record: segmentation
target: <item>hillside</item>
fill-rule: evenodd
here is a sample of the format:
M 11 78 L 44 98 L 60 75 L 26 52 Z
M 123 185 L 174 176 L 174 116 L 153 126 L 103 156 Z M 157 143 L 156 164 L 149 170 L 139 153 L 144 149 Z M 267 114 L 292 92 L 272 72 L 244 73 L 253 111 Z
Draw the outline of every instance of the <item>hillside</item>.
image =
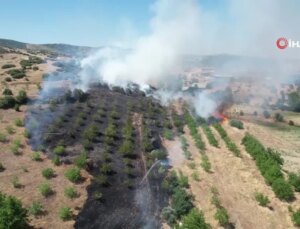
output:
M 81 55 L 79 56 L 84 56 L 93 51 L 94 51 L 100 48 L 97 48 L 84 46 L 80 46 L 65 44 L 31 44 L 17 41 L 8 39 L 0 39 L 0 47 L 2 47 L 12 49 L 22 49 L 36 51 L 42 51 L 51 52 L 63 55 L 74 56 Z

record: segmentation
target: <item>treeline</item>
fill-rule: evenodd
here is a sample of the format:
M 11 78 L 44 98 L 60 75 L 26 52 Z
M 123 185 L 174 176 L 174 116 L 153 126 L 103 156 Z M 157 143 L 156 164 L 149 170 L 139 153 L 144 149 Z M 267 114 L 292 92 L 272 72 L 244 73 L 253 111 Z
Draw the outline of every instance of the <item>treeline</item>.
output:
M 215 206 L 217 210 L 214 216 L 214 217 L 219 223 L 222 227 L 226 228 L 230 228 L 231 224 L 230 222 L 230 218 L 228 213 L 224 206 L 223 207 L 219 198 L 219 194 L 218 190 L 214 187 L 212 187 L 211 190 L 212 194 L 211 203 Z
M 205 144 L 201 136 L 198 132 L 197 128 L 197 124 L 193 117 L 190 114 L 186 109 L 185 114 L 185 120 L 187 124 L 190 131 L 190 133 L 193 138 L 198 149 L 201 151 L 205 150 Z
M 4 97 L 1 97 L 0 100 L 0 109 L 4 109 L 15 108 L 16 111 L 20 111 L 19 110 L 20 105 L 24 104 L 27 102 L 28 98 L 26 93 L 24 90 L 20 90 L 18 93 L 18 95 L 14 97 L 11 90 L 9 89 L 5 89 L 3 93 L 4 95 Z
M 229 137 L 227 133 L 223 127 L 218 123 L 217 123 L 213 125 L 214 127 L 220 135 L 221 137 L 224 141 L 228 149 L 233 152 L 236 156 L 240 156 L 240 151 L 236 145 Z
M 27 60 L 24 59 L 20 61 L 20 65 L 21 65 L 23 69 L 29 68 L 33 67 L 31 66 L 35 64 L 40 64 L 44 62 L 43 59 L 40 58 L 36 56 L 29 56 L 28 60 Z
M 180 135 L 181 147 L 181 148 L 186 159 L 188 160 L 192 160 L 192 155 L 191 153 L 188 149 L 189 145 L 185 137 L 182 135 L 181 137 Z
M 207 229 L 212 227 L 205 222 L 204 216 L 202 212 L 195 208 L 192 202 L 194 198 L 193 195 L 189 194 L 187 190 L 189 186 L 188 182 L 188 178 L 180 172 L 178 176 L 175 171 L 172 171 L 165 181 L 163 183 L 163 188 L 167 190 L 171 195 L 171 204 L 169 207 L 165 207 L 162 211 L 162 216 L 165 221 L 173 228 L 180 228 L 184 229 L 193 228 L 200 228 Z
M 284 179 L 284 175 L 281 170 L 281 167 L 283 163 L 283 159 L 280 157 L 279 153 L 275 151 L 270 149 L 266 149 L 256 138 L 249 134 L 246 134 L 242 141 L 242 143 L 245 147 L 246 150 L 254 159 L 258 168 L 268 184 L 271 186 L 276 196 L 281 200 L 290 201 L 294 199 L 294 192 L 292 186 Z
M 218 147 L 218 142 L 214 135 L 213 134 L 210 128 L 207 124 L 202 124 L 201 126 L 210 144 L 211 145 L 215 147 Z

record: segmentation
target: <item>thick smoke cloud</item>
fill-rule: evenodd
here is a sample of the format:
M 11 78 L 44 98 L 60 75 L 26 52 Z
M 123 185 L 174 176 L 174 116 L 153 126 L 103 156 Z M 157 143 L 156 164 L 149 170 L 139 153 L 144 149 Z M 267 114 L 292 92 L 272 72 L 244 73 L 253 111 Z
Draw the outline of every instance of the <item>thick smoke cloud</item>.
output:
M 188 54 L 204 55 L 224 53 L 272 59 L 270 64 L 258 64 L 260 59 L 244 65 L 239 62 L 231 62 L 228 66 L 221 66 L 227 72 L 236 74 L 255 71 L 272 76 L 284 77 L 296 70 L 293 66 L 287 65 L 284 59 L 299 58 L 299 49 L 280 50 L 275 46 L 276 39 L 282 36 L 300 40 L 300 31 L 297 24 L 300 20 L 300 15 L 298 11 L 300 7 L 299 1 L 295 0 L 277 1 L 229 0 L 222 2 L 222 10 L 214 10 L 201 7 L 201 1 L 193 0 L 157 0 L 151 7 L 154 16 L 149 23 L 150 30 L 149 34 L 135 38 L 132 47 L 127 50 L 112 48 L 105 48 L 81 61 L 82 71 L 80 75 L 81 88 L 86 90 L 91 82 L 99 81 L 114 85 L 125 87 L 129 82 L 137 83 L 143 87 L 150 84 L 160 87 L 175 80 L 174 76 L 181 69 L 180 60 L 183 55 Z M 198 112 L 203 115 L 210 113 L 215 108 L 210 101 L 209 106 L 205 106 L 207 99 L 205 93 L 197 96 L 195 100 Z M 160 95 L 170 96 L 170 92 Z M 174 95 L 175 88 L 172 91 Z
M 190 52 L 197 44 L 200 37 L 200 32 L 198 23 L 200 20 L 200 11 L 196 1 L 166 0 L 161 1 L 157 1 L 152 7 L 154 15 L 150 22 L 150 34 L 138 38 L 132 49 L 124 53 L 119 50 L 110 48 L 104 49 L 82 61 L 83 72 L 82 73 L 82 81 L 87 83 L 91 80 L 99 78 L 103 81 L 115 85 L 124 86 L 129 82 L 133 82 L 141 85 L 151 83 L 155 83 L 163 81 L 174 71 L 179 63 L 179 59 L 182 54 Z

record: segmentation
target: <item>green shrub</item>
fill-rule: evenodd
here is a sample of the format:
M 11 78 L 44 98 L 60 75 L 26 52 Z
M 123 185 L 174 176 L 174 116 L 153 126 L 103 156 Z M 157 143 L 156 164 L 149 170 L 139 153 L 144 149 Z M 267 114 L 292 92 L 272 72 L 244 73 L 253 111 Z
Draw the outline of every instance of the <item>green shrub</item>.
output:
M 283 122 L 284 120 L 284 119 L 283 115 L 279 113 L 275 113 L 274 117 L 275 121 L 279 122 Z
M 91 124 L 84 132 L 83 135 L 84 139 L 88 139 L 90 141 L 94 141 L 96 138 L 98 134 L 98 129 L 96 125 L 95 124 Z
M 93 199 L 97 201 L 101 200 L 103 196 L 103 194 L 101 192 L 97 191 L 93 193 Z
M 168 129 L 164 129 L 163 133 L 163 137 L 167 139 L 168 140 L 173 140 L 174 138 L 172 130 Z
M 107 186 L 108 184 L 108 179 L 107 175 L 103 174 L 101 174 L 95 177 L 96 184 L 97 183 L 103 186 Z
M 14 176 L 11 180 L 11 182 L 14 188 L 21 188 L 22 186 L 22 184 L 20 182 L 18 177 L 16 176 Z
M 109 137 L 114 138 L 116 136 L 117 132 L 115 125 L 114 125 L 111 121 L 105 131 L 105 135 Z
M 42 174 L 44 178 L 49 179 L 53 178 L 55 175 L 55 173 L 53 169 L 51 168 L 46 168 L 42 170 Z
M 282 178 L 279 178 L 273 182 L 272 187 L 273 190 L 277 197 L 282 200 L 289 201 L 293 200 L 294 198 L 294 193 L 291 185 Z
M 192 204 L 193 197 L 184 190 L 185 189 L 179 188 L 175 188 L 174 193 L 172 196 L 171 207 L 175 210 L 175 214 L 177 218 L 181 218 L 182 216 L 187 214 L 193 207 L 193 202 Z
M 191 175 L 193 179 L 193 180 L 198 181 L 200 181 L 200 178 L 198 172 L 197 173 L 196 171 L 191 174 Z
M 25 128 L 23 135 L 25 138 L 30 139 L 31 137 L 31 136 L 30 132 L 26 129 Z
M 59 218 L 64 221 L 70 220 L 72 217 L 72 210 L 68 207 L 63 207 L 59 209 Z
M 162 160 L 167 158 L 167 151 L 163 149 L 155 149 L 157 150 L 152 150 L 150 154 L 151 158 L 155 159 Z
M 215 206 L 217 207 L 215 208 L 220 208 L 221 207 L 221 203 L 217 195 L 213 195 L 211 199 L 211 203 Z
M 5 81 L 7 82 L 11 82 L 12 81 L 11 77 L 5 77 Z
M 9 96 L 5 96 L 1 98 L 0 99 L 0 109 L 6 109 L 13 108 L 15 106 L 16 102 L 15 98 L 12 96 L 11 96 L 7 95 Z
M 260 205 L 265 207 L 266 206 L 270 203 L 270 201 L 267 196 L 266 196 L 261 193 L 257 193 L 259 192 L 255 193 L 255 198 L 256 200 L 259 204 Z
M 15 155 L 20 155 L 21 154 L 20 147 L 17 145 L 14 144 L 10 146 L 10 151 Z
M 207 124 L 202 124 L 201 126 L 210 144 L 211 145 L 215 147 L 218 147 L 218 142 L 210 128 Z
M 4 64 L 2 67 L 2 69 L 6 69 L 16 67 L 14 64 Z
M 195 162 L 191 162 L 187 164 L 190 169 L 194 170 L 196 167 L 196 166 Z
M 78 197 L 78 194 L 75 188 L 73 187 L 68 187 L 66 188 L 65 188 L 64 192 L 65 196 L 71 199 L 75 199 L 74 198 Z
M 295 191 L 300 192 L 300 174 L 296 175 L 298 174 L 292 173 L 287 174 L 289 175 L 289 179 L 288 180 L 290 184 L 294 187 Z
M 18 93 L 18 96 L 17 94 L 16 99 L 17 103 L 21 104 L 25 104 L 26 103 L 28 99 L 26 91 L 22 90 L 21 89 Z
M 175 126 L 177 129 L 179 133 L 183 133 L 184 132 L 183 128 L 184 130 L 183 126 L 184 128 L 184 121 L 182 120 L 181 119 L 179 115 L 178 116 L 174 110 L 172 113 L 172 115 L 173 121 Z
M 165 207 L 162 209 L 162 213 L 161 214 L 163 219 L 170 225 L 172 225 L 176 223 L 176 219 L 175 210 L 170 207 Z
M 0 142 L 5 143 L 7 141 L 7 137 L 4 133 L 0 132 Z
M 283 164 L 283 160 L 280 156 L 276 151 L 270 149 L 266 149 L 259 141 L 250 134 L 246 134 L 242 141 L 245 146 L 246 151 L 253 157 L 259 170 L 266 180 L 268 184 L 272 185 L 272 188 L 275 194 L 279 199 L 289 201 L 293 199 L 294 195 L 292 187 L 289 183 L 284 180 L 283 175 L 281 171 L 281 165 Z
M 54 192 L 48 183 L 43 183 L 39 185 L 38 188 L 39 192 L 45 197 L 48 197 L 52 195 L 53 193 L 54 195 Z
M 23 127 L 24 126 L 24 122 L 19 118 L 18 117 L 15 121 L 15 125 L 18 127 Z
M 87 139 L 84 139 L 82 143 L 83 146 L 85 150 L 93 149 L 93 145 L 92 142 Z M 113 142 L 113 139 L 112 140 Z
M 54 155 L 52 159 L 52 163 L 57 166 L 59 166 L 61 163 L 60 159 L 58 155 Z
M 53 151 L 56 155 L 61 155 L 65 154 L 66 151 L 64 146 L 60 145 L 59 145 L 55 147 Z
M 207 222 L 206 224 L 203 212 L 195 208 L 193 208 L 187 215 L 183 217 L 182 225 L 179 226 L 180 229 L 211 229 L 211 227 Z
M 243 123 L 239 120 L 235 119 L 231 119 L 229 123 L 232 127 L 235 127 L 239 129 L 244 129 Z
M 119 149 L 119 153 L 123 155 L 124 156 L 133 156 L 135 155 L 134 151 L 134 147 L 132 142 L 128 140 L 125 140 L 122 144 L 120 148 Z
M 4 165 L 0 162 L 0 172 L 3 172 L 5 169 Z
M 132 176 L 134 173 L 133 169 L 130 167 L 125 167 L 123 171 L 126 175 Z
M 294 224 L 294 225 L 299 227 L 300 225 L 300 209 L 297 210 L 297 211 L 292 214 L 292 220 Z
M 205 155 L 203 155 L 202 158 L 201 166 L 206 172 L 210 172 L 211 168 L 211 163 L 209 161 L 208 157 Z
M 41 159 L 42 161 L 41 156 L 39 152 L 33 152 L 31 157 L 33 161 L 41 161 Z
M 197 148 L 202 151 L 203 150 L 205 150 L 205 144 L 202 138 L 197 129 L 197 124 L 194 119 L 186 109 L 185 114 L 185 119 L 190 131 L 190 133 L 192 136 L 195 142 Z
M 3 229 L 16 229 L 27 228 L 28 224 L 27 222 L 28 212 L 22 205 L 21 201 L 17 199 L 14 197 L 5 195 L 0 192 L 0 213 L 1 211 L 0 218 L 0 228 Z
M 100 172 L 104 174 L 108 174 L 112 172 L 112 165 L 109 163 L 103 163 L 100 168 Z
M 20 79 L 26 76 L 24 70 L 22 69 L 10 69 L 12 70 L 8 70 L 7 73 L 11 75 L 12 78 L 16 79 Z
M 43 205 L 39 202 L 38 201 L 34 201 L 31 205 L 29 209 L 29 213 L 32 215 L 36 217 L 44 214 L 44 209 Z
M 76 157 L 74 161 L 75 165 L 79 168 L 86 168 L 87 164 L 87 152 L 85 151 L 83 151 L 80 155 Z
M 214 127 L 220 135 L 221 137 L 224 141 L 228 149 L 232 152 L 237 156 L 240 156 L 240 151 L 236 145 L 229 137 L 227 134 L 227 133 L 223 127 L 218 123 L 219 124 L 214 124 Z
M 189 144 L 187 142 L 186 138 L 182 135 L 180 136 L 181 146 L 182 150 L 185 151 L 188 149 Z
M 5 88 L 2 94 L 4 95 L 11 96 L 13 95 L 12 91 L 8 88 Z
M 222 207 L 220 208 L 218 208 L 216 214 L 215 212 L 214 218 L 218 221 L 220 225 L 224 227 L 225 226 L 229 224 L 229 216 L 226 209 Z
M 20 105 L 19 104 L 15 104 L 14 109 L 16 110 L 14 111 L 20 112 Z
M 70 168 L 66 171 L 65 175 L 68 180 L 74 183 L 75 183 L 80 181 L 82 177 L 81 176 L 80 169 L 76 167 L 72 167 L 74 168 Z
M 178 182 L 178 185 L 183 188 L 188 188 L 188 186 L 189 188 L 188 177 L 183 175 L 182 171 L 179 171 L 179 174 L 177 178 Z

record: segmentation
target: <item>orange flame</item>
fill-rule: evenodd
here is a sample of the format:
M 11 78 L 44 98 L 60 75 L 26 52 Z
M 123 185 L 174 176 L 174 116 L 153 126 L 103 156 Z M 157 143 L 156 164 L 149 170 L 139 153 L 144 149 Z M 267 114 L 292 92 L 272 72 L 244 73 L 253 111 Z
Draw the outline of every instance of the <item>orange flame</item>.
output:
M 228 117 L 227 116 L 223 114 L 218 112 L 214 112 L 213 115 L 214 117 L 220 120 L 221 124 L 223 124 L 227 122 L 228 122 Z

